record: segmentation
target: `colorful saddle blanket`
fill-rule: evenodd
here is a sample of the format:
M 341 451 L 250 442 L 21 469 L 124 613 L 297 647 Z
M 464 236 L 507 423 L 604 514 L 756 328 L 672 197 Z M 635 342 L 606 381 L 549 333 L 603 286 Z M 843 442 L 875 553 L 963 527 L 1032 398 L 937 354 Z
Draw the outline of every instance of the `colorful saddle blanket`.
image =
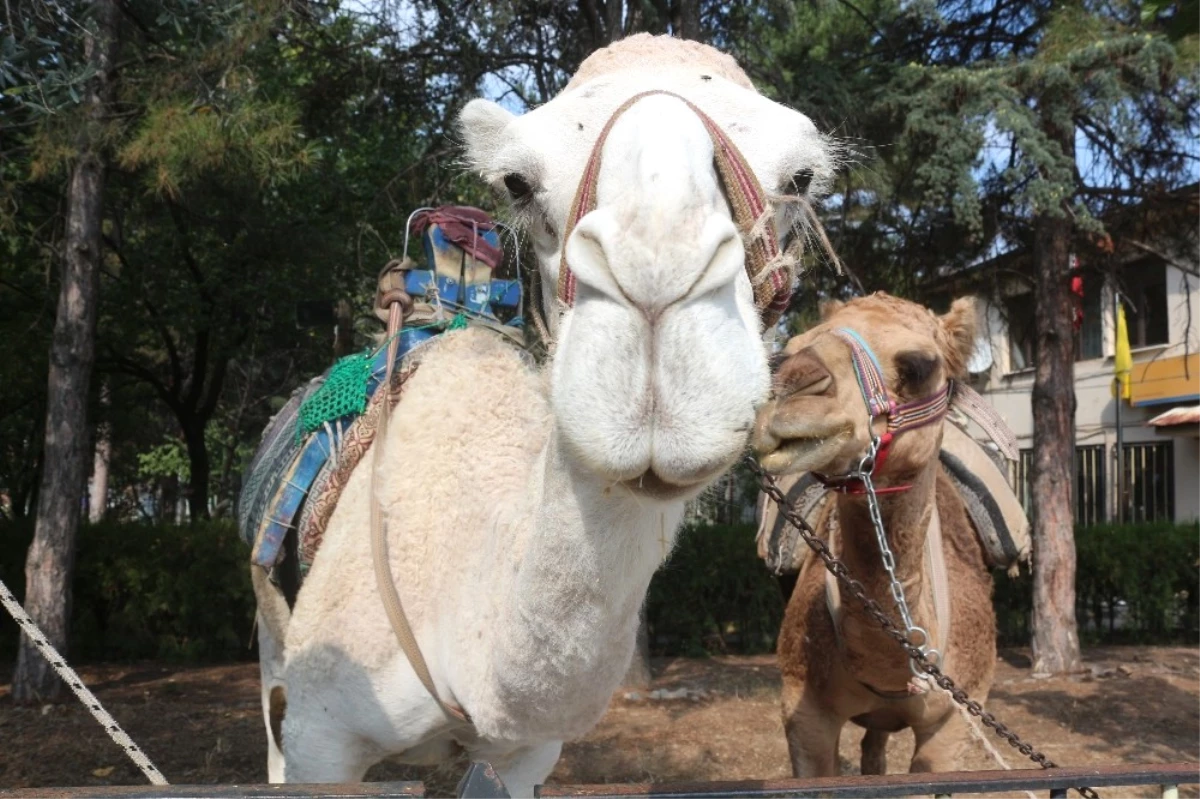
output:
M 285 560 L 288 533 L 295 530 L 295 552 L 301 579 L 312 563 L 342 488 L 373 442 L 383 401 L 397 404 L 403 384 L 416 367 L 405 361 L 418 347 L 448 329 L 479 323 L 520 338 L 521 287 L 518 280 L 497 280 L 491 277 L 503 254 L 492 222 L 480 210 L 465 208 L 439 208 L 417 216 L 414 228 L 423 235 L 424 247 L 430 269 L 405 269 L 405 287 L 416 303 L 407 327 L 400 330 L 390 390 L 380 390 L 387 371 L 387 347 L 341 359 L 323 374 L 296 390 L 269 424 L 246 473 L 238 507 L 239 533 L 252 550 L 251 563 L 271 570 Z

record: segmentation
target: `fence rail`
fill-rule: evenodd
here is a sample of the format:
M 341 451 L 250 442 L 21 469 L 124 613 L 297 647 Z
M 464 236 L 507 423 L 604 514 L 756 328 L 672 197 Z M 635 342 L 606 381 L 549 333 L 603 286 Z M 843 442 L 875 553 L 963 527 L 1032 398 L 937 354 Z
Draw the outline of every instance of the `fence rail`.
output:
M 695 783 L 574 786 L 543 786 L 539 797 L 585 797 L 589 799 L 651 797 L 655 799 L 684 799 L 688 797 L 716 799 L 826 797 L 898 797 L 920 795 L 946 796 L 956 793 L 995 793 L 1003 791 L 1048 790 L 1051 796 L 1066 796 L 1067 789 L 1084 784 L 1091 787 L 1158 785 L 1168 789 L 1183 784 L 1200 783 L 1200 765 L 1191 763 L 1000 771 L 953 772 L 872 776 L 852 776 L 806 779 Z
M 409 799 L 426 796 L 423 782 L 390 782 L 378 783 L 288 785 L 246 785 L 236 784 L 218 785 L 120 786 L 48 788 L 0 790 L 0 799 Z
M 615 784 L 539 787 L 540 798 L 561 797 L 628 799 L 802 799 L 806 797 L 857 797 L 948 796 L 958 793 L 994 793 L 1010 791 L 1048 791 L 1051 797 L 1064 796 L 1074 786 L 1106 787 L 1159 786 L 1162 797 L 1177 797 L 1179 785 L 1200 784 L 1200 763 L 1178 763 L 1003 771 L 952 772 L 921 774 L 716 782 Z M 396 782 L 336 785 L 285 785 L 127 786 L 0 790 L 0 799 L 404 799 L 425 796 L 423 782 Z M 507 796 L 499 782 L 463 780 L 459 797 L 480 799 Z

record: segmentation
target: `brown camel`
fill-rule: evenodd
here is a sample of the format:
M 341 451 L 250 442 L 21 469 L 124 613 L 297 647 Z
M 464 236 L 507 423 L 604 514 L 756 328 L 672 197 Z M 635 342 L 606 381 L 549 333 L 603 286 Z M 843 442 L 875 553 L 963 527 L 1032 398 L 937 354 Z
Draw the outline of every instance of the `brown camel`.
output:
M 919 305 L 880 293 L 823 309 L 822 324 L 787 342 L 776 378 L 774 398 L 759 412 L 753 443 L 765 468 L 777 474 L 807 471 L 829 476 L 843 475 L 859 464 L 873 436 L 883 436 L 888 427 L 882 415 L 871 419 L 855 366 L 851 330 L 859 335 L 858 356 L 874 353 L 892 406 L 890 423 L 903 420 L 873 473 L 886 535 L 914 624 L 928 631 L 929 645 L 940 650 L 943 668 L 976 699 L 984 699 L 992 683 L 996 653 L 991 574 L 962 502 L 938 460 L 945 402 L 973 347 L 976 323 L 972 302 L 959 299 L 943 317 Z M 836 776 L 839 734 L 847 720 L 865 728 L 861 766 L 863 774 L 886 773 L 886 743 L 890 734 L 911 726 L 917 739 L 909 771 L 952 771 L 969 730 L 950 698 L 930 683 L 913 677 L 906 654 L 862 609 L 857 600 L 827 583 L 826 571 L 819 558 L 806 559 L 787 607 L 777 650 L 783 677 L 782 712 L 795 777 Z M 881 606 L 899 621 L 861 482 L 850 482 L 824 507 L 817 530 Z M 948 599 L 937 613 L 931 582 L 937 566 L 933 542 L 940 536 Z M 916 421 L 905 408 L 933 410 Z

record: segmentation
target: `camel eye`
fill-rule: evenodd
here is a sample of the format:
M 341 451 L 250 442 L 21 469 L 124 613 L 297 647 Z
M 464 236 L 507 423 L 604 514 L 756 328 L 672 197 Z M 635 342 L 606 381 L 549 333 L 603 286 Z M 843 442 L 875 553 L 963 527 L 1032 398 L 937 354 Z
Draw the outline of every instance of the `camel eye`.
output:
M 796 196 L 802 196 L 806 193 L 811 183 L 813 176 L 812 170 L 805 168 L 797 171 L 791 178 L 788 187 L 785 188 L 785 193 L 793 194 Z
M 936 373 L 939 363 L 938 357 L 925 352 L 917 351 L 902 351 L 893 358 L 901 390 L 909 394 L 915 394 L 926 388 L 931 379 Z
M 521 202 L 530 198 L 533 192 L 532 188 L 526 179 L 517 173 L 509 173 L 503 179 L 504 184 L 511 198 L 515 202 Z

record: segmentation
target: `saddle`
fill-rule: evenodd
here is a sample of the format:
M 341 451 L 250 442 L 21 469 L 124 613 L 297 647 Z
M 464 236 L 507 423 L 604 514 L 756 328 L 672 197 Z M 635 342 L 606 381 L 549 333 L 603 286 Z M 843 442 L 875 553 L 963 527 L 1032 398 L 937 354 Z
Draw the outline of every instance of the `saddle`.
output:
M 484 212 L 474 208 L 449 206 L 417 212 L 410 219 L 410 228 L 422 237 L 426 268 L 406 259 L 389 263 L 381 274 L 375 312 L 386 322 L 386 293 L 397 289 L 413 299 L 413 306 L 397 336 L 391 386 L 381 391 L 387 369 L 388 342 L 342 359 L 298 389 L 269 423 L 245 476 L 237 510 L 240 536 L 251 548 L 251 563 L 271 571 L 273 581 L 280 582 L 281 566 L 294 571 L 289 599 L 311 566 L 343 487 L 374 441 L 384 401 L 396 406 L 405 381 L 418 367 L 413 353 L 445 331 L 479 325 L 523 345 L 522 292 L 519 269 L 514 280 L 494 277 L 505 258 L 496 223 Z

